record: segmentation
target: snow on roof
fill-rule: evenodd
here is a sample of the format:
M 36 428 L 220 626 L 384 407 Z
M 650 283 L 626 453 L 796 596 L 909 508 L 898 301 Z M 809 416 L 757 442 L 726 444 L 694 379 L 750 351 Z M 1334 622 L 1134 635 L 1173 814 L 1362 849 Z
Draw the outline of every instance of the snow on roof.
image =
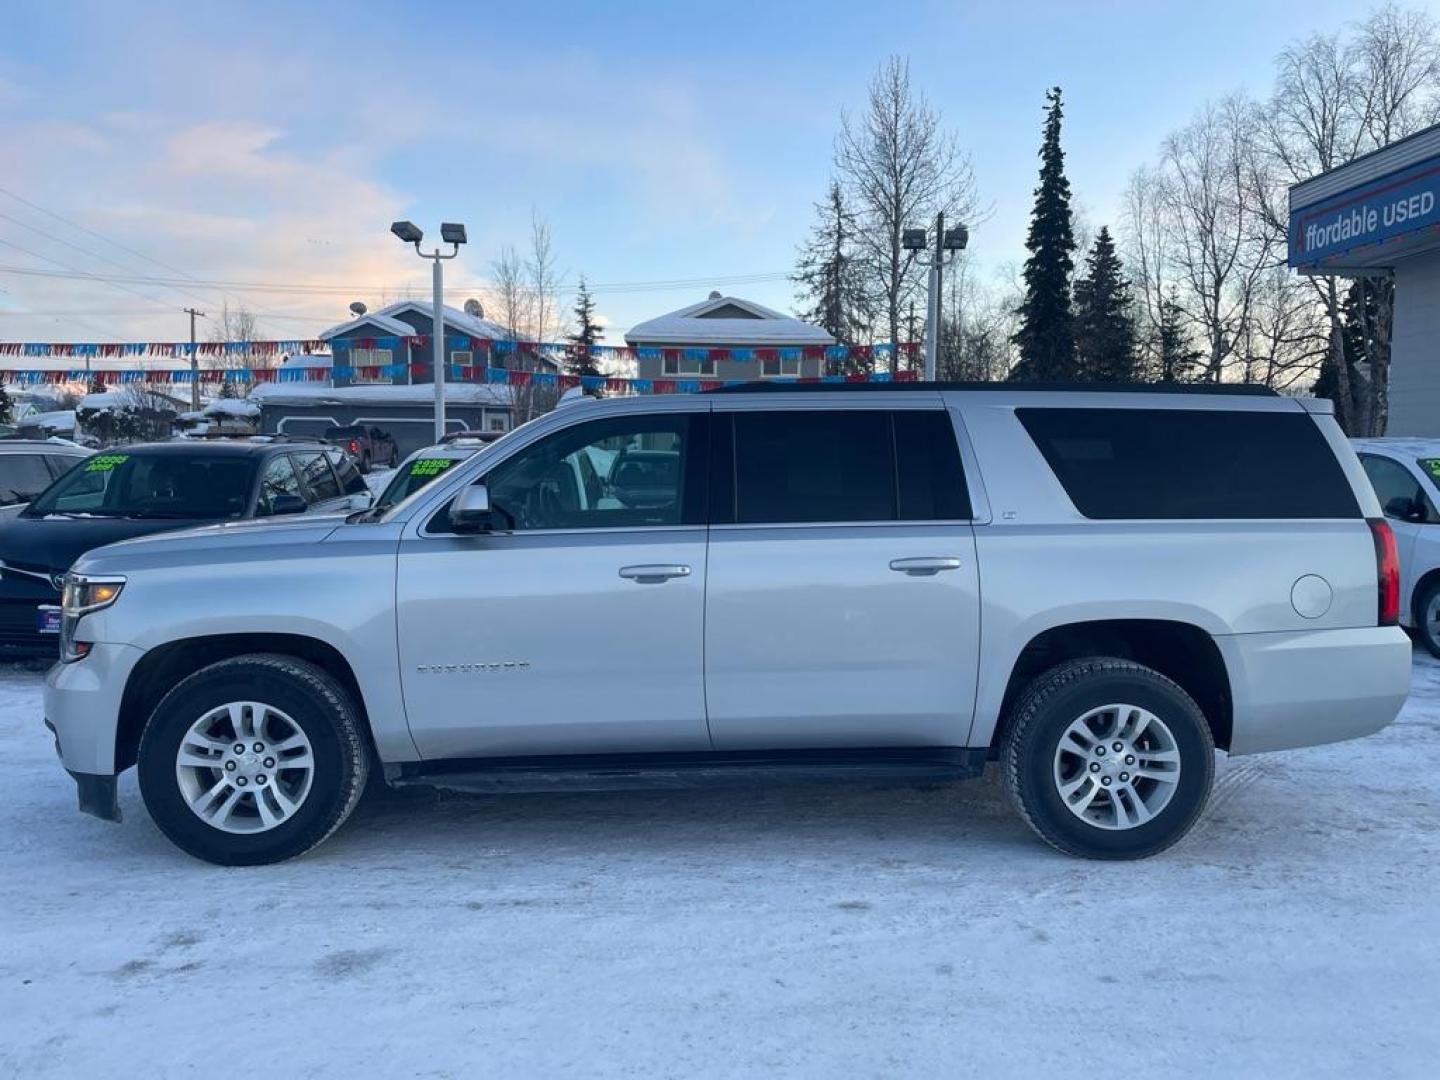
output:
M 821 328 L 747 300 L 734 297 L 712 297 L 707 300 L 633 326 L 625 335 L 626 342 L 633 345 L 792 346 L 834 344 L 834 338 Z
M 85 394 L 77 406 L 77 411 L 109 411 L 134 407 L 138 399 L 134 391 L 106 391 Z M 144 406 L 161 408 L 177 406 L 181 404 L 178 400 L 147 387 L 142 393 Z
M 203 415 L 210 417 L 254 418 L 259 416 L 260 410 L 259 405 L 252 401 L 232 398 L 217 398 L 209 403 L 203 411 Z
M 368 404 L 375 405 L 429 405 L 434 403 L 434 386 L 428 383 L 408 385 L 370 384 L 342 387 L 272 383 L 261 383 L 251 390 L 249 400 L 260 405 Z M 446 401 L 455 404 L 474 404 L 508 407 L 512 400 L 509 386 L 469 383 L 446 383 Z
M 426 319 L 433 319 L 433 307 L 431 302 L 415 300 L 402 300 L 387 305 L 375 311 L 330 328 L 319 335 L 320 340 L 327 340 L 359 328 L 367 323 L 383 328 L 391 336 L 411 336 L 417 333 L 413 326 L 395 317 L 401 313 L 418 313 Z M 473 316 L 444 304 L 442 310 L 444 322 L 448 328 L 475 337 L 501 341 L 512 336 L 505 328 L 490 320 Z
M 28 427 L 38 427 L 56 430 L 74 430 L 76 423 L 76 415 L 74 410 L 61 410 L 48 412 L 36 413 L 25 416 L 22 421 L 22 425 Z

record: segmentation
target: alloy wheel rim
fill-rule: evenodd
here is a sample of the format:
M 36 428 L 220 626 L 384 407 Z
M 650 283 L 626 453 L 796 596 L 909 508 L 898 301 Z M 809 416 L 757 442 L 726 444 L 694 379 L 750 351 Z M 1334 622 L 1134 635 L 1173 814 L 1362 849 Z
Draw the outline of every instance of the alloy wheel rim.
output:
M 1428 602 L 1425 614 L 1425 622 L 1433 639 L 1440 640 L 1440 592 L 1436 592 Z
M 304 731 L 285 712 L 262 702 L 239 701 L 223 704 L 206 712 L 191 725 L 182 739 L 176 755 L 176 778 L 182 796 L 193 813 L 209 826 L 231 834 L 265 833 L 289 821 L 304 803 L 312 787 L 315 767 L 313 748 Z
M 1132 704 L 1118 703 L 1092 708 L 1071 722 L 1061 737 L 1054 754 L 1053 777 L 1057 791 L 1070 813 L 1088 824 L 1105 830 L 1120 831 L 1139 827 L 1153 820 L 1170 802 L 1178 787 L 1181 768 L 1179 748 L 1169 727 L 1153 712 Z

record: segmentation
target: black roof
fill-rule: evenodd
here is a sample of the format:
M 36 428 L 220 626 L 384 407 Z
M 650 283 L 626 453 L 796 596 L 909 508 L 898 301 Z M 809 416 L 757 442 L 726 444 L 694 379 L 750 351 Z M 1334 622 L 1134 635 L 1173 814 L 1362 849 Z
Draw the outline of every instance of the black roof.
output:
M 299 446 L 323 449 L 326 445 L 317 440 L 296 440 L 276 439 L 263 441 L 243 437 L 234 439 L 219 438 L 185 439 L 110 447 L 100 453 L 145 453 L 165 456 L 176 455 L 255 456 L 278 451 L 292 450 Z
M 973 382 L 917 381 L 895 382 L 799 382 L 753 381 L 704 391 L 710 394 L 791 392 L 942 391 L 990 391 L 1191 394 L 1237 396 L 1280 396 L 1276 391 L 1263 385 L 1243 383 L 1213 384 L 1038 382 Z

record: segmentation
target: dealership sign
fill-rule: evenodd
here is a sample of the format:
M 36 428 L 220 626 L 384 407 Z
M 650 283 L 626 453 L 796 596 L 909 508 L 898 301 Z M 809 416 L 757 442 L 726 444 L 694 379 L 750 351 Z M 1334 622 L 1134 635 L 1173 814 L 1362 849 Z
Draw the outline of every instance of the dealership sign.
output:
M 1328 258 L 1440 224 L 1440 159 L 1434 159 L 1292 212 L 1289 231 L 1289 261 L 1292 266 L 1313 265 Z

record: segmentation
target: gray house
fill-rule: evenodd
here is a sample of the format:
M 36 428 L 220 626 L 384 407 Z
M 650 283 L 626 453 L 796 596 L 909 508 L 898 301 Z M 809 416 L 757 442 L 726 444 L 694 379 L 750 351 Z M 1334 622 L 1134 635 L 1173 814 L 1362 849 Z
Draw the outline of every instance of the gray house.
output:
M 705 301 L 635 325 L 625 334 L 626 343 L 637 350 L 637 375 L 643 379 L 758 379 L 784 377 L 817 377 L 825 373 L 824 347 L 836 344 L 834 337 L 821 328 L 747 300 L 712 292 Z M 711 350 L 735 350 L 740 357 L 708 355 Z
M 331 345 L 334 365 L 342 368 L 387 367 L 404 369 L 366 380 L 341 376 L 333 380 L 338 387 L 361 381 L 408 385 L 433 382 L 431 342 L 411 343 L 410 339 L 432 334 L 434 308 L 429 301 L 401 300 L 328 329 L 318 336 Z M 506 341 L 514 336 L 497 322 L 447 306 L 442 307 L 446 343 L 445 354 L 448 365 L 486 365 L 556 372 L 558 366 L 549 359 L 492 348 L 488 357 L 484 351 L 449 339 L 458 338 Z
M 392 435 L 402 456 L 434 442 L 434 409 L 433 384 L 397 385 L 378 384 L 331 387 L 314 383 L 260 383 L 253 388 L 248 399 L 260 407 L 259 433 L 320 436 L 331 426 L 358 424 L 377 427 Z M 508 431 L 512 424 L 512 399 L 510 386 L 470 383 L 446 383 L 446 422 L 448 430 Z

